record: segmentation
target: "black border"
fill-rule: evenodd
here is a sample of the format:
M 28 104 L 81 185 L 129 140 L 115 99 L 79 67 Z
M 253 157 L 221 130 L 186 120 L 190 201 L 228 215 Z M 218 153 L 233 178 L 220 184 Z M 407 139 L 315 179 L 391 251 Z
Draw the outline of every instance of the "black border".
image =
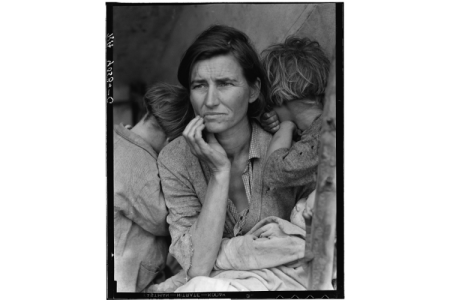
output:
M 336 214 L 336 232 L 337 270 L 336 290 L 337 294 L 337 298 L 344 298 L 344 211 L 344 3 L 336 3 L 336 46 L 335 50 L 336 60 L 336 128 L 337 132 L 336 143 Z
M 344 146 L 344 29 L 344 2 L 297 2 L 299 4 L 319 4 L 332 3 L 336 4 L 336 45 L 335 49 L 336 61 L 336 126 L 337 130 L 336 147 L 336 174 L 337 202 L 336 229 L 337 239 L 336 243 L 337 259 L 337 289 L 332 291 L 282 291 L 250 292 L 220 292 L 198 293 L 117 293 L 114 278 L 114 242 L 113 226 L 108 224 L 113 224 L 113 120 L 113 82 L 108 75 L 105 76 L 106 88 L 106 133 L 107 151 L 106 155 L 107 199 L 107 299 L 139 299 L 162 298 L 205 298 L 280 299 L 288 298 L 299 299 L 344 299 Z M 106 51 L 105 70 L 111 65 L 114 69 L 113 61 L 113 46 L 108 48 L 108 34 L 113 33 L 113 6 L 138 6 L 161 5 L 188 5 L 223 4 L 296 4 L 296 2 L 279 2 L 275 3 L 265 2 L 232 2 L 172 3 L 128 3 L 106 2 L 106 35 L 105 45 Z
M 113 87 L 112 89 L 113 81 L 110 85 L 105 77 L 106 86 L 106 121 L 107 131 L 106 136 L 107 148 L 107 160 L 106 164 L 107 168 L 107 243 L 107 294 L 108 300 L 111 296 L 113 299 L 116 294 L 116 283 L 114 280 L 114 252 L 113 209 L 113 193 L 114 189 L 113 180 L 113 107 Z M 106 31 L 105 36 L 108 37 L 108 34 L 113 34 L 113 5 L 106 4 Z M 108 47 L 108 41 L 106 37 L 105 44 L 106 53 L 105 72 L 108 68 L 108 65 L 114 69 L 114 64 L 109 62 L 113 62 L 113 47 Z

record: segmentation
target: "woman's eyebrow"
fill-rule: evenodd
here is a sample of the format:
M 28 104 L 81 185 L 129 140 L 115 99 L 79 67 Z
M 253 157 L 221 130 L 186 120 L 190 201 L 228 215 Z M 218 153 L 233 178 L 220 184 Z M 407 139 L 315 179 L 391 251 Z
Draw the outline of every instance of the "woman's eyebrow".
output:
M 218 77 L 220 78 L 215 78 L 215 81 L 224 82 L 226 81 L 231 82 L 236 82 L 237 80 L 233 78 L 227 77 Z
M 191 84 L 200 83 L 204 83 L 207 81 L 204 79 L 193 79 L 194 80 L 191 80 L 190 84 L 193 85 Z

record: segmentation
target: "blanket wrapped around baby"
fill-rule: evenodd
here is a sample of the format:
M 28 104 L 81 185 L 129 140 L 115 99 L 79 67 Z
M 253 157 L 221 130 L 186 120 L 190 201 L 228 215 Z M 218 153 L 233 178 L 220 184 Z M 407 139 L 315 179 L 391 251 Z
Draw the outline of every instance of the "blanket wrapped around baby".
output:
M 170 287 L 162 285 L 151 288 L 153 292 L 202 292 L 225 291 L 271 291 L 294 290 L 306 290 L 307 282 L 307 267 L 304 260 L 305 242 L 305 229 L 277 217 L 268 217 L 257 223 L 247 234 L 229 239 L 223 239 L 215 265 L 210 277 L 198 276 L 185 283 L 182 279 L 186 274 L 179 274 L 176 281 L 168 282 Z
M 231 239 L 223 239 L 213 271 L 209 277 L 196 277 L 176 290 L 176 292 L 231 291 L 269 291 L 292 290 L 306 290 L 307 278 L 306 266 L 303 262 L 305 245 L 305 230 L 285 220 L 275 217 L 268 217 L 257 223 L 246 235 L 235 237 Z

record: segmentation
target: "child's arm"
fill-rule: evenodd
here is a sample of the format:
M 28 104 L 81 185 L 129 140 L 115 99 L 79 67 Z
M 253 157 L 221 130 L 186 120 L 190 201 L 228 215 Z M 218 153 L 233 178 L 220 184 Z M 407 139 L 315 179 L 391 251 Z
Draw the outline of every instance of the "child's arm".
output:
M 267 151 L 267 157 L 268 157 L 275 151 L 282 148 L 290 148 L 292 144 L 292 140 L 293 134 L 296 128 L 296 124 L 291 121 L 285 121 L 280 124 L 280 128 L 273 136 Z
M 280 148 L 267 157 L 264 168 L 263 177 L 263 183 L 272 188 L 304 186 L 308 184 L 314 184 L 316 175 L 315 175 L 319 161 L 319 151 L 318 153 L 320 130 L 322 119 L 317 119 L 308 129 L 303 132 L 299 141 L 293 142 L 291 148 Z

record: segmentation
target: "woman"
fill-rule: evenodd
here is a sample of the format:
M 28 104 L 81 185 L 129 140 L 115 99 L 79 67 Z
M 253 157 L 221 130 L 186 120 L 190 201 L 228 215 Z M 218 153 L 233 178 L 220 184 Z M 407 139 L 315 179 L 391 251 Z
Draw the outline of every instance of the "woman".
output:
M 176 139 L 162 150 L 158 162 L 163 191 L 169 212 L 168 221 L 172 242 L 169 251 L 179 262 L 189 277 L 208 276 L 213 268 L 220 246 L 222 237 L 232 237 L 245 234 L 259 221 L 268 216 L 276 216 L 288 220 L 296 199 L 300 198 L 302 191 L 298 188 L 285 188 L 269 190 L 262 183 L 262 173 L 266 150 L 272 136 L 251 119 L 259 116 L 262 111 L 266 94 L 266 81 L 263 68 L 256 53 L 245 34 L 233 28 L 224 26 L 213 26 L 201 34 L 187 50 L 178 68 L 178 81 L 189 90 L 190 100 L 196 115 L 183 132 L 183 136 Z

